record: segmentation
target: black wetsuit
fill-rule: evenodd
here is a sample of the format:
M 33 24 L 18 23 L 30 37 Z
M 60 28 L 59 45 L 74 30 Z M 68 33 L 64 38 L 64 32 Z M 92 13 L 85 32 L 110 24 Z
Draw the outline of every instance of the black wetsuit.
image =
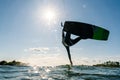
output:
M 68 55 L 69 59 L 72 67 L 73 64 L 71 58 L 70 49 L 68 48 L 78 42 L 78 41 L 82 38 L 78 37 L 74 39 L 71 39 L 71 33 L 68 32 L 67 31 L 65 36 L 64 31 L 62 31 L 62 42 L 66 49 L 68 53 Z

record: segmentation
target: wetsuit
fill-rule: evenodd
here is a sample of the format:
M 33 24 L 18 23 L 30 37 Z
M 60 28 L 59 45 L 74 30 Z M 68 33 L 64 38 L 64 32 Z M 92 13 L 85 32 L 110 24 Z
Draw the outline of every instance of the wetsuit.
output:
M 68 55 L 69 59 L 72 67 L 73 64 L 71 58 L 70 49 L 68 48 L 78 42 L 78 41 L 82 38 L 78 37 L 74 39 L 71 39 L 71 33 L 68 32 L 67 31 L 65 36 L 64 31 L 62 31 L 62 42 L 66 49 L 68 53 Z

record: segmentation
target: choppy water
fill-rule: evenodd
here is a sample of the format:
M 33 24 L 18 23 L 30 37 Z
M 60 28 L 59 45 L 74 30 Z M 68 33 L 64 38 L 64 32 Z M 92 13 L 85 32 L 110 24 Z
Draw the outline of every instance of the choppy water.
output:
M 31 67 L 32 66 L 27 67 L 11 66 L 0 66 L 0 80 L 120 80 L 120 68 L 110 68 L 100 67 L 84 66 L 73 66 L 71 70 L 68 70 L 68 67 L 66 66 L 49 67 L 41 67 L 37 66 Z

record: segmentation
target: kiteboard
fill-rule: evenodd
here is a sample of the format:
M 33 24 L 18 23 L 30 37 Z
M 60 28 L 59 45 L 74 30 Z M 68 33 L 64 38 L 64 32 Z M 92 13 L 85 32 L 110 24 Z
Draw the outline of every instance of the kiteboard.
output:
M 65 21 L 64 25 L 63 28 L 64 26 L 63 31 L 79 36 L 83 39 L 88 39 L 103 40 L 108 40 L 109 32 L 109 31 L 105 29 L 98 26 L 86 23 L 81 22 L 69 21 Z

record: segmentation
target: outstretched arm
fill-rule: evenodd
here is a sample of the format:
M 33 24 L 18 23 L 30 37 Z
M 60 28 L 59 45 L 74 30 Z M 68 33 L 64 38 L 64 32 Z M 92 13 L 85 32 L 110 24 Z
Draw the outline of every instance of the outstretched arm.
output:
M 68 54 L 68 56 L 71 66 L 73 65 L 71 58 L 71 56 L 69 46 L 65 41 L 65 38 L 64 31 L 62 31 L 62 42 L 66 49 Z M 71 37 L 69 35 L 66 36 Z M 69 40 L 68 38 L 67 42 Z
M 73 64 L 71 58 L 71 56 L 69 46 L 65 46 L 68 54 L 68 57 L 70 61 L 71 67 Z

